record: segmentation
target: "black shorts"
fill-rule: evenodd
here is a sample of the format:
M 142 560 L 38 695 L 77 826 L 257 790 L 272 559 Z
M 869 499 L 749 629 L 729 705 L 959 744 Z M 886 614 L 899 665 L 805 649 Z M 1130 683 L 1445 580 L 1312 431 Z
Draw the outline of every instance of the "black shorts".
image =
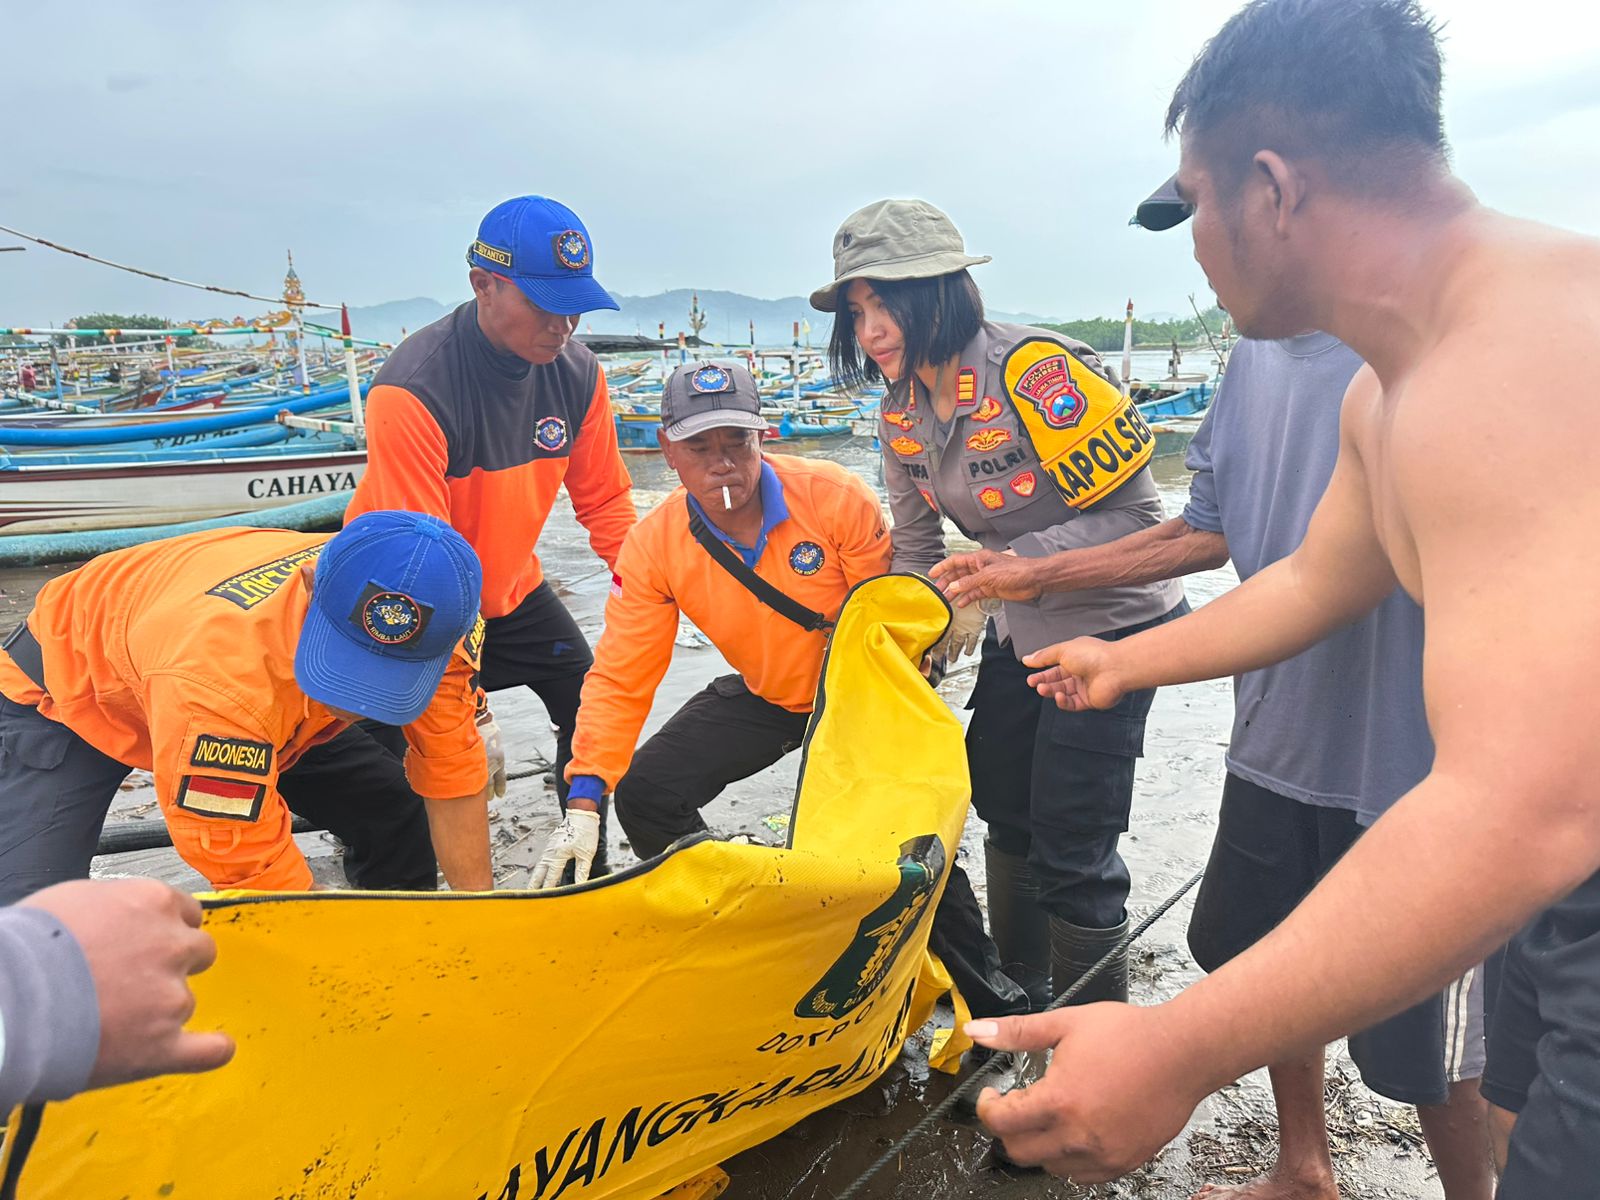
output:
M 1285 919 L 1363 832 L 1353 812 L 1303 803 L 1275 793 L 1229 773 L 1224 786 L 1217 833 L 1189 927 L 1188 943 L 1198 965 L 1211 972 L 1257 942 Z M 1445 1103 L 1450 1083 L 1479 1077 L 1483 1071 L 1483 972 L 1475 969 L 1449 989 L 1349 1039 L 1349 1052 L 1368 1088 L 1388 1098 L 1408 1104 L 1433 1105 Z
M 1496 988 L 1490 1002 L 1489 1055 L 1482 1091 L 1490 1102 L 1519 1114 L 1497 1200 L 1559 1200 L 1600 1195 L 1600 874 L 1537 918 L 1511 940 L 1495 973 Z

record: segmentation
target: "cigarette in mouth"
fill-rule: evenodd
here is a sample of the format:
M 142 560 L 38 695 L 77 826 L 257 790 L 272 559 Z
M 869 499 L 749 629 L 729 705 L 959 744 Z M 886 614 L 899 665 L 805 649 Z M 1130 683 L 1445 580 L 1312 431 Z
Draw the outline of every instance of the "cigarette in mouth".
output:
M 731 509 L 731 500 L 729 488 L 726 486 L 721 487 L 723 502 L 725 510 Z

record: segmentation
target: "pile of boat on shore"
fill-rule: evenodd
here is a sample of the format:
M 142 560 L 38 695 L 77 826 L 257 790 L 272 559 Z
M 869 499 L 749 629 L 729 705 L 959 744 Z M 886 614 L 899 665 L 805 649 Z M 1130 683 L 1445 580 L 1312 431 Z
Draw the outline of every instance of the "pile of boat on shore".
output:
M 390 348 L 372 342 L 357 352 L 347 340 L 343 355 L 293 355 L 273 338 L 264 345 L 168 351 L 165 368 L 100 348 L 68 350 L 33 341 L 0 348 L 0 566 L 76 560 L 141 541 L 228 523 L 304 529 L 336 527 L 367 462 L 361 402 Z M 694 353 L 750 367 L 762 392 L 771 441 L 792 442 L 801 454 L 811 439 L 875 437 L 880 393 L 846 394 L 833 384 L 821 352 L 799 349 L 713 348 Z M 619 442 L 624 451 L 656 451 L 662 381 L 687 353 L 664 344 L 658 353 L 603 353 Z M 1181 452 L 1215 385 L 1198 376 L 1133 386 L 1143 414 L 1156 425 L 1158 453 Z

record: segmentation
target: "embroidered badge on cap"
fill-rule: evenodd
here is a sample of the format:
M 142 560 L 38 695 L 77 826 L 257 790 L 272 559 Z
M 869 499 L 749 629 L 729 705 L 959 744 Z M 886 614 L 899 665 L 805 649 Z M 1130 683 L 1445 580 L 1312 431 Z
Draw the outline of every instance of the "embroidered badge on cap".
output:
M 957 383 L 957 401 L 958 405 L 970 404 L 976 399 L 976 390 L 975 371 L 971 368 L 963 368 L 958 372 Z
M 1036 474 L 1032 471 L 1027 471 L 1019 474 L 1009 481 L 1009 486 L 1013 492 L 1024 498 L 1031 497 L 1036 489 Z
M 579 270 L 588 266 L 590 261 L 590 251 L 586 236 L 579 230 L 567 230 L 555 235 L 553 241 L 554 255 L 559 265 L 571 270 Z
M 472 247 L 472 252 L 476 255 L 509 269 L 513 264 L 513 259 L 510 251 L 499 247 L 492 246 L 480 240 L 475 240 Z
M 404 593 L 388 590 L 369 590 L 358 607 L 361 627 L 376 641 L 384 645 L 403 645 L 417 637 L 424 629 L 431 611 Z
M 902 435 L 890 441 L 889 445 L 899 456 L 910 456 L 920 453 L 924 448 L 923 444 L 911 437 Z
M 1012 435 L 1010 431 L 1000 428 L 989 428 L 977 432 L 968 437 L 965 444 L 967 449 L 984 453 L 990 452 L 1012 440 Z
M 568 429 L 565 419 L 555 416 L 547 416 L 539 420 L 536 424 L 534 439 L 535 443 L 539 448 L 549 452 L 558 451 L 565 447 L 568 441 Z
M 823 566 L 825 558 L 824 551 L 820 545 L 811 541 L 801 541 L 793 547 L 788 558 L 789 564 L 796 573 L 805 576 L 813 575 Z
M 1002 406 L 996 398 L 986 396 L 970 416 L 971 420 L 977 422 L 988 422 L 1002 413 Z
M 1015 393 L 1032 404 L 1050 427 L 1059 429 L 1072 428 L 1081 420 L 1087 409 L 1087 401 L 1072 377 L 1066 356 L 1060 353 L 1041 360 L 1026 370 L 1013 386 Z
M 997 510 L 1003 507 L 1005 503 L 1005 497 L 999 488 L 991 486 L 981 489 L 977 494 L 978 498 L 985 508 L 992 510 Z
M 200 775 L 186 775 L 181 778 L 175 801 L 178 808 L 203 816 L 248 822 L 257 820 L 266 791 L 266 785 Z
M 690 386 L 695 392 L 705 394 L 726 392 L 732 388 L 732 379 L 730 373 L 721 367 L 708 365 L 699 368 L 691 375 Z
M 262 776 L 270 774 L 274 746 L 265 742 L 200 734 L 197 738 L 191 753 L 190 761 L 192 765 Z

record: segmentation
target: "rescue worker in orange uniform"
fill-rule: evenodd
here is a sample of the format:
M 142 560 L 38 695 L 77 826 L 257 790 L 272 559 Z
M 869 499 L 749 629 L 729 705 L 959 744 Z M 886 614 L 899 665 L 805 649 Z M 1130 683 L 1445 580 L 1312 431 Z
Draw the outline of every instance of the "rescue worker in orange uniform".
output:
M 280 776 L 306 751 L 362 717 L 406 728 L 406 775 L 424 799 L 434 850 L 454 890 L 492 889 L 487 824 L 488 775 L 474 710 L 480 567 L 467 542 L 437 518 L 407 512 L 372 512 L 333 535 L 229 528 L 172 538 L 101 556 L 42 587 L 33 611 L 0 648 L 0 903 L 88 872 L 106 811 L 130 769 L 148 769 L 177 851 L 216 887 L 303 891 L 313 885 L 311 871 L 294 841 Z M 359 853 L 391 832 L 362 806 L 379 791 L 357 793 L 346 822 L 328 805 L 328 825 Z M 402 799 L 409 795 L 396 760 L 394 777 L 380 782 Z
M 526 685 L 538 695 L 556 729 L 558 796 L 567 794 L 564 776 L 583 678 L 593 660 L 586 638 L 543 575 L 535 546 L 563 485 L 596 553 L 614 571 L 623 539 L 636 520 L 629 476 L 620 456 L 605 375 L 592 351 L 570 339 L 582 312 L 619 307 L 593 278 L 593 249 L 585 226 L 569 208 L 545 197 L 525 196 L 506 201 L 487 213 L 467 254 L 474 299 L 406 339 L 378 371 L 367 402 L 368 468 L 349 507 L 347 519 L 374 509 L 402 509 L 433 514 L 452 525 L 476 550 L 483 566 L 482 612 L 487 622 L 481 681 L 486 692 Z M 340 786 L 339 773 L 332 771 L 325 786 Z
M 566 818 L 534 871 L 531 887 L 555 887 L 571 860 L 582 883 L 596 849 L 605 794 L 614 790 L 617 815 L 637 855 L 652 858 L 676 840 L 707 829 L 698 811 L 731 783 L 760 771 L 801 745 L 813 709 L 831 624 L 853 587 L 888 570 L 892 552 L 878 499 L 862 480 L 834 462 L 760 453 L 760 437 L 767 427 L 754 381 L 744 367 L 689 363 L 673 372 L 663 389 L 661 450 L 683 485 L 638 523 L 624 544 L 594 664 L 585 683 L 574 742 Z M 1027 1012 L 1026 995 L 1003 974 L 965 875 L 956 866 L 934 921 L 931 945 L 946 963 L 974 1012 Z M 657 688 L 669 667 L 681 612 L 705 633 L 737 673 L 713 680 L 634 753 Z

